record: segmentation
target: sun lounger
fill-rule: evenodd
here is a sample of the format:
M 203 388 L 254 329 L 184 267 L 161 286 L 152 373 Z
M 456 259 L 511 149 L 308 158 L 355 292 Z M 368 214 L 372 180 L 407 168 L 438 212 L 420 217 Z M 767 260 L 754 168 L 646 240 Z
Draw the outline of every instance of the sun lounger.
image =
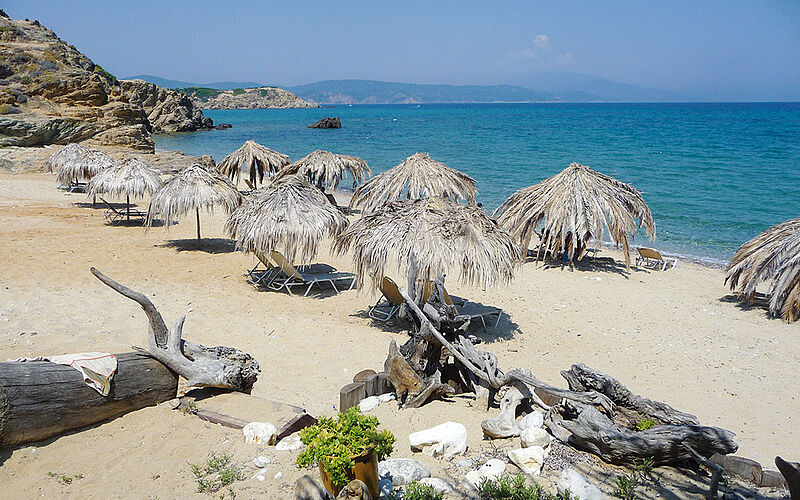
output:
M 271 289 L 277 291 L 284 289 L 290 294 L 293 287 L 302 287 L 307 286 L 304 296 L 306 297 L 315 283 L 319 286 L 323 283 L 329 283 L 338 294 L 339 290 L 336 286 L 336 281 L 350 280 L 350 286 L 347 288 L 351 290 L 355 283 L 355 277 L 352 273 L 336 272 L 311 273 L 298 271 L 293 265 L 289 263 L 281 253 L 277 251 L 273 251 L 270 258 L 277 264 L 281 271 L 278 277 L 272 280 L 268 286 Z
M 636 260 L 636 266 L 647 267 L 651 267 L 655 269 L 665 270 L 669 266 L 674 268 L 677 264 L 677 258 L 664 258 L 658 250 L 641 247 L 637 248 L 639 255 Z
M 258 258 L 258 263 L 246 273 L 245 277 L 249 283 L 256 287 L 263 286 L 268 286 L 280 273 L 280 268 L 272 264 L 272 262 L 258 251 L 253 251 L 254 255 Z
M 87 184 L 80 182 L 69 182 L 71 183 L 58 185 L 57 188 L 72 193 L 82 193 L 86 191 Z
M 448 305 L 453 306 L 457 315 L 464 315 L 469 316 L 471 320 L 476 319 L 480 319 L 484 329 L 487 329 L 485 318 L 489 316 L 498 315 L 493 328 L 497 328 L 502 315 L 502 309 L 488 306 L 481 306 L 476 303 L 470 303 L 466 299 L 458 298 L 455 302 L 443 286 L 444 303 Z M 423 303 L 428 301 L 434 290 L 434 282 L 429 280 L 423 286 L 422 295 Z
M 400 307 L 405 301 L 400 293 L 397 284 L 390 278 L 384 277 L 379 286 L 382 296 L 368 311 L 368 316 L 372 319 L 385 322 L 390 320 L 396 314 Z
M 147 215 L 147 213 L 136 209 L 125 210 L 121 211 L 114 208 L 115 207 L 101 197 L 98 198 L 108 207 L 104 213 L 105 220 L 112 224 L 117 224 L 129 218 L 141 219 L 143 223 Z

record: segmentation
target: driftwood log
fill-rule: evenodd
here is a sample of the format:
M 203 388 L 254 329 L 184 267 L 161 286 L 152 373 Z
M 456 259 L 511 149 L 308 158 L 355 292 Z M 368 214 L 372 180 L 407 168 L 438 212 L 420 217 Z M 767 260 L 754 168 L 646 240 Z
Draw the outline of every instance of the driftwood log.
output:
M 181 317 L 172 329 L 168 329 L 161 315 L 151 301 L 143 294 L 124 286 L 92 267 L 91 271 L 100 281 L 124 296 L 138 303 L 143 309 L 149 320 L 149 344 L 147 349 L 134 346 L 135 349 L 146 352 L 178 374 L 186 379 L 189 387 L 214 387 L 249 392 L 255 382 L 260 371 L 259 364 L 251 355 L 237 349 L 223 346 L 209 347 L 183 340 L 182 333 L 185 316 Z
M 399 348 L 392 342 L 385 366 L 404 406 L 420 406 L 429 400 L 449 393 L 439 389 L 450 381 L 442 380 L 443 368 L 451 355 L 455 360 L 461 382 L 466 382 L 476 394 L 486 390 L 495 396 L 501 389 L 505 391 L 500 401 L 501 413 L 495 417 L 484 420 L 481 425 L 486 436 L 493 438 L 520 435 L 515 421 L 518 407 L 523 404 L 535 404 L 546 410 L 545 421 L 550 432 L 562 442 L 595 454 L 612 463 L 629 463 L 638 458 L 652 458 L 657 465 L 712 455 L 734 453 L 738 447 L 733 439 L 734 433 L 724 429 L 699 425 L 696 416 L 677 410 L 666 404 L 635 395 L 616 379 L 578 363 L 562 373 L 570 389 L 562 389 L 543 382 L 528 369 L 513 369 L 506 373 L 499 368 L 496 356 L 490 352 L 476 349 L 472 342 L 463 336 L 464 326 L 443 303 L 443 285 L 436 280 L 432 304 L 419 304 L 400 288 L 408 310 L 418 327 L 408 342 Z M 657 426 L 640 432 L 633 430 L 642 419 L 652 420 Z
M 130 352 L 117 355 L 118 365 L 117 372 L 112 380 L 110 392 L 105 398 L 86 384 L 78 371 L 71 367 L 43 361 L 27 362 L 0 362 L 0 449 L 44 439 L 110 419 L 138 409 L 172 399 L 176 396 L 178 381 L 177 376 L 159 362 L 146 354 Z

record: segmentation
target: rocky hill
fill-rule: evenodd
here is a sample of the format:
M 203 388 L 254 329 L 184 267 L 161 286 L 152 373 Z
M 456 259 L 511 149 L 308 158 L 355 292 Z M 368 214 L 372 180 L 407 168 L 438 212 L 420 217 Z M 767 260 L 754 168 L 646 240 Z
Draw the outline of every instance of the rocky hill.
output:
M 98 145 L 122 146 L 145 151 L 154 151 L 151 133 L 203 130 L 211 128 L 213 123 L 183 94 L 140 81 L 120 81 L 37 21 L 12 20 L 0 9 L 0 146 L 30 146 L 85 141 Z
M 261 109 L 284 108 L 314 108 L 319 106 L 315 103 L 307 101 L 288 91 L 277 87 L 237 88 L 230 90 L 223 90 L 200 87 L 187 87 L 189 88 L 175 89 L 191 98 L 195 105 L 202 109 Z

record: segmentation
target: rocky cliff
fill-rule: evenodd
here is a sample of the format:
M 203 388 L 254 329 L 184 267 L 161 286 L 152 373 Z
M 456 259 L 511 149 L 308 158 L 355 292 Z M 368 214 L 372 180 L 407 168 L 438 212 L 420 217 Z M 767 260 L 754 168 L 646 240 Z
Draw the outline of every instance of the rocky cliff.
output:
M 303 100 L 291 92 L 275 87 L 263 87 L 243 89 L 239 88 L 230 90 L 220 90 L 197 87 L 178 89 L 188 96 L 196 106 L 202 109 L 262 109 L 285 108 L 312 108 L 319 107 L 316 103 Z
M 151 133 L 210 129 L 212 123 L 185 95 L 143 82 L 121 82 L 87 57 L 36 21 L 11 20 L 0 9 L 0 146 L 30 146 L 85 141 L 99 145 L 122 146 L 145 151 L 154 151 Z

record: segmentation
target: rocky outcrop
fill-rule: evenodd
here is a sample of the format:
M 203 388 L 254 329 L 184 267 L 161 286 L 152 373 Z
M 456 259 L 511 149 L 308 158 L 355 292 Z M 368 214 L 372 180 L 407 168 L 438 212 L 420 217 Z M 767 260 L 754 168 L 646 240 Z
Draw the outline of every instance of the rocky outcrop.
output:
M 261 87 L 256 88 L 225 90 L 220 90 L 200 88 L 193 88 L 181 89 L 181 91 L 190 97 L 196 106 L 202 109 L 264 109 L 287 108 L 310 108 L 319 107 L 316 103 L 305 101 L 289 91 L 275 87 Z
M 336 117 L 326 117 L 309 126 L 308 128 L 331 129 L 337 128 L 341 128 L 342 126 L 340 118 Z
M 144 82 L 120 82 L 112 75 L 36 21 L 11 20 L 0 15 L 0 146 L 30 146 L 85 141 L 98 145 L 120 146 L 152 152 L 154 148 L 151 133 L 203 130 L 209 129 L 214 125 L 185 95 Z

